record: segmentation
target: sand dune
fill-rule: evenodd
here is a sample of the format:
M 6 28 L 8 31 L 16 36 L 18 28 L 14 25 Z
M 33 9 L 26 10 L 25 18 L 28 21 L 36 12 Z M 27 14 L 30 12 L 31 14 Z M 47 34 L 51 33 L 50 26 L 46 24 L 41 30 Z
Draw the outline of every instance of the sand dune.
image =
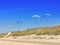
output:
M 30 35 L 30 36 L 19 36 L 18 38 L 15 37 L 14 36 L 8 37 L 7 38 L 0 38 L 0 45 L 60 45 L 60 35 L 57 36 L 54 36 L 54 35 L 51 36 L 50 35 L 48 36 L 48 35 L 40 35 L 40 36 L 37 36 L 37 35 Z M 36 39 L 33 39 L 34 36 Z M 38 39 L 37 37 L 39 37 Z M 43 38 L 44 36 L 45 38 Z M 52 38 L 52 37 L 54 37 Z M 42 38 L 40 39 L 40 38 Z M 14 37 L 14 38 L 13 37 Z

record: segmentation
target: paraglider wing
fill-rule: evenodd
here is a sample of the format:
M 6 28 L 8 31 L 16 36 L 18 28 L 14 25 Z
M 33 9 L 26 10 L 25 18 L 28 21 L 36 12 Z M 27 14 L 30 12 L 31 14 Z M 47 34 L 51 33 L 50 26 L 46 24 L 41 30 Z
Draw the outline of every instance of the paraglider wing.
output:
M 38 15 L 34 15 L 32 16 L 33 20 L 33 23 L 36 24 L 39 22 L 41 17 Z
M 17 21 L 17 24 L 23 24 L 23 22 L 19 21 Z
M 17 24 L 20 24 L 20 21 L 17 21 Z
M 50 20 L 48 20 L 49 17 L 47 16 L 53 16 L 49 13 L 47 13 L 42 17 L 46 17 L 48 19 L 46 21 L 48 22 Z
M 49 13 L 46 13 L 45 16 L 53 16 Z
M 32 18 L 39 18 L 40 20 L 40 16 L 38 15 L 33 15 Z
M 10 24 L 8 26 L 9 28 L 12 27 Z

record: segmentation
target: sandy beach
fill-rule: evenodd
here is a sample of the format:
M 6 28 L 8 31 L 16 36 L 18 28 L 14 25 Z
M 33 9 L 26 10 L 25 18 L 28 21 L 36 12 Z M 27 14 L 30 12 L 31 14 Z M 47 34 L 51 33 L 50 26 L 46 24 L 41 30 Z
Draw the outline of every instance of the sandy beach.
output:
M 17 36 L 17 37 L 15 36 L 6 37 L 6 38 L 0 38 L 0 45 L 60 45 L 60 35 L 54 36 L 54 35 L 40 35 L 38 36 L 38 35 L 30 35 L 30 36 Z M 37 38 L 37 39 L 33 39 L 34 37 Z M 37 37 L 39 37 L 38 39 Z M 44 37 L 45 37 L 45 38 Z M 53 37 L 53 38 L 52 38 Z M 41 39 L 40 39 L 41 38 Z
M 33 39 L 27 40 L 16 40 L 12 39 L 14 40 L 11 40 L 7 39 L 9 40 L 5 39 L 0 39 L 0 45 L 60 45 L 60 42 L 56 40 L 39 40 L 41 41 L 37 40 L 31 40 Z
M 20 42 L 16 42 L 6 41 L 0 40 L 0 45 L 44 45 L 42 44 L 38 44 L 32 43 Z

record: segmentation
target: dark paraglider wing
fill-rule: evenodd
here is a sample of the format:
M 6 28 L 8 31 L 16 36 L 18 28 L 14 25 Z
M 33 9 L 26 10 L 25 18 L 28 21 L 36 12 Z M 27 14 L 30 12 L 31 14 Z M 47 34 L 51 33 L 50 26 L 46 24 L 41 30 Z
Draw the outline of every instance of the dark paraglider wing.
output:
M 17 21 L 17 24 L 20 24 L 20 21 Z

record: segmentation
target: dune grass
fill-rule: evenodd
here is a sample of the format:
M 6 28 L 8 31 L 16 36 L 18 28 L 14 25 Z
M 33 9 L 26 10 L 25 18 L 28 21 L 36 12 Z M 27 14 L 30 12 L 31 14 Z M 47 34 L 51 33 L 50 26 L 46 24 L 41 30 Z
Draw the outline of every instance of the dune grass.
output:
M 30 29 L 29 29 L 22 31 L 16 31 L 11 33 L 10 36 L 24 36 L 22 35 L 26 36 L 24 35 L 30 35 L 34 34 L 39 35 L 60 35 L 60 25 L 57 26 L 47 27 L 34 28 Z M 2 33 L 1 35 L 0 33 L 0 37 L 4 37 L 7 33 L 6 34 Z

